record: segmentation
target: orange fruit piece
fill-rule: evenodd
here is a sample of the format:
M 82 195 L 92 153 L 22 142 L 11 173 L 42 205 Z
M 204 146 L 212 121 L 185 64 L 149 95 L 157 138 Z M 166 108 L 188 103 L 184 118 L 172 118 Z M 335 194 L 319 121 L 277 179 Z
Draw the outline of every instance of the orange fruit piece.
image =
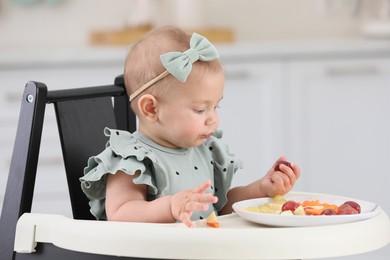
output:
M 211 227 L 216 228 L 218 228 L 220 226 L 215 213 L 214 210 L 206 219 L 206 224 Z

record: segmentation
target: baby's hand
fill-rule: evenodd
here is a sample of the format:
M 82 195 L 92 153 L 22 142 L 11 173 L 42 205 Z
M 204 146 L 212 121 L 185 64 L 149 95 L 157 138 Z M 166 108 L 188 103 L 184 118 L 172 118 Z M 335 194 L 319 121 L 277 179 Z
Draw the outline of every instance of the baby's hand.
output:
M 194 211 L 204 211 L 208 210 L 208 203 L 216 203 L 218 200 L 218 198 L 210 193 L 204 193 L 211 185 L 211 181 L 209 180 L 191 190 L 187 190 L 181 191 L 175 194 L 171 198 L 171 212 L 174 218 L 181 221 L 189 227 L 194 227 L 194 223 L 190 219 L 190 218 Z
M 292 163 L 289 165 L 284 164 L 280 164 L 281 161 L 285 161 L 285 157 L 280 157 L 274 164 L 264 177 L 259 182 L 260 188 L 268 197 L 272 197 L 279 194 L 283 195 L 290 191 L 294 185 L 296 181 L 300 176 L 300 169 L 296 164 Z M 280 165 L 277 167 L 275 166 Z

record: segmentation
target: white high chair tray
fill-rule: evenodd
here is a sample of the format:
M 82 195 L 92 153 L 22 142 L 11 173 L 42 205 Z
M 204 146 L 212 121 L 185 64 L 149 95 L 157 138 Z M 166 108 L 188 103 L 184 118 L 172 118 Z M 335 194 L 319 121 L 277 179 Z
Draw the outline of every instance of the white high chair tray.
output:
M 180 223 L 174 224 L 157 224 L 77 220 L 58 215 L 26 213 L 19 220 L 17 225 L 14 250 L 20 253 L 33 253 L 37 243 L 51 243 L 59 247 L 70 250 L 98 254 L 147 258 L 170 259 L 303 259 L 333 257 L 357 254 L 371 251 L 385 246 L 390 243 L 390 220 L 384 211 L 380 210 L 379 214 L 371 218 L 355 222 L 334 225 L 303 227 L 272 227 L 250 222 L 234 214 L 218 217 L 220 228 L 212 228 L 207 226 L 204 221 L 196 221 L 197 227 L 189 228 Z

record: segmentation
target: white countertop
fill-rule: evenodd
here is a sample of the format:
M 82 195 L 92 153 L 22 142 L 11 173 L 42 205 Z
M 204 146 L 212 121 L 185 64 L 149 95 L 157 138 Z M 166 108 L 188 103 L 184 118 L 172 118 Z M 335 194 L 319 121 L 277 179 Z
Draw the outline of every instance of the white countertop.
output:
M 346 39 L 329 39 L 325 40 L 318 40 L 279 42 L 271 42 L 220 44 L 216 44 L 223 61 L 228 61 L 269 60 L 278 59 L 301 58 L 309 59 L 312 58 L 356 56 L 377 56 L 390 55 L 390 40 Z M 86 46 L 75 49 L 27 50 L 18 50 L 12 49 L 4 50 L 0 50 L 0 69 L 4 69 L 28 66 L 41 66 L 85 64 L 123 64 L 127 53 L 128 47 L 124 46 L 120 47 L 90 47 Z

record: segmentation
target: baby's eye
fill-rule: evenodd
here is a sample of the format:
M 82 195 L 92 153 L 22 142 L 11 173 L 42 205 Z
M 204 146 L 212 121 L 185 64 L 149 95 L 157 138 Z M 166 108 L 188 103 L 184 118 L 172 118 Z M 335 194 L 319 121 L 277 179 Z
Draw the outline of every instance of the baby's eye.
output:
M 198 114 L 201 114 L 205 112 L 207 110 L 203 109 L 193 109 L 194 112 Z
M 220 108 L 220 105 L 218 105 L 214 107 L 215 110 Z

